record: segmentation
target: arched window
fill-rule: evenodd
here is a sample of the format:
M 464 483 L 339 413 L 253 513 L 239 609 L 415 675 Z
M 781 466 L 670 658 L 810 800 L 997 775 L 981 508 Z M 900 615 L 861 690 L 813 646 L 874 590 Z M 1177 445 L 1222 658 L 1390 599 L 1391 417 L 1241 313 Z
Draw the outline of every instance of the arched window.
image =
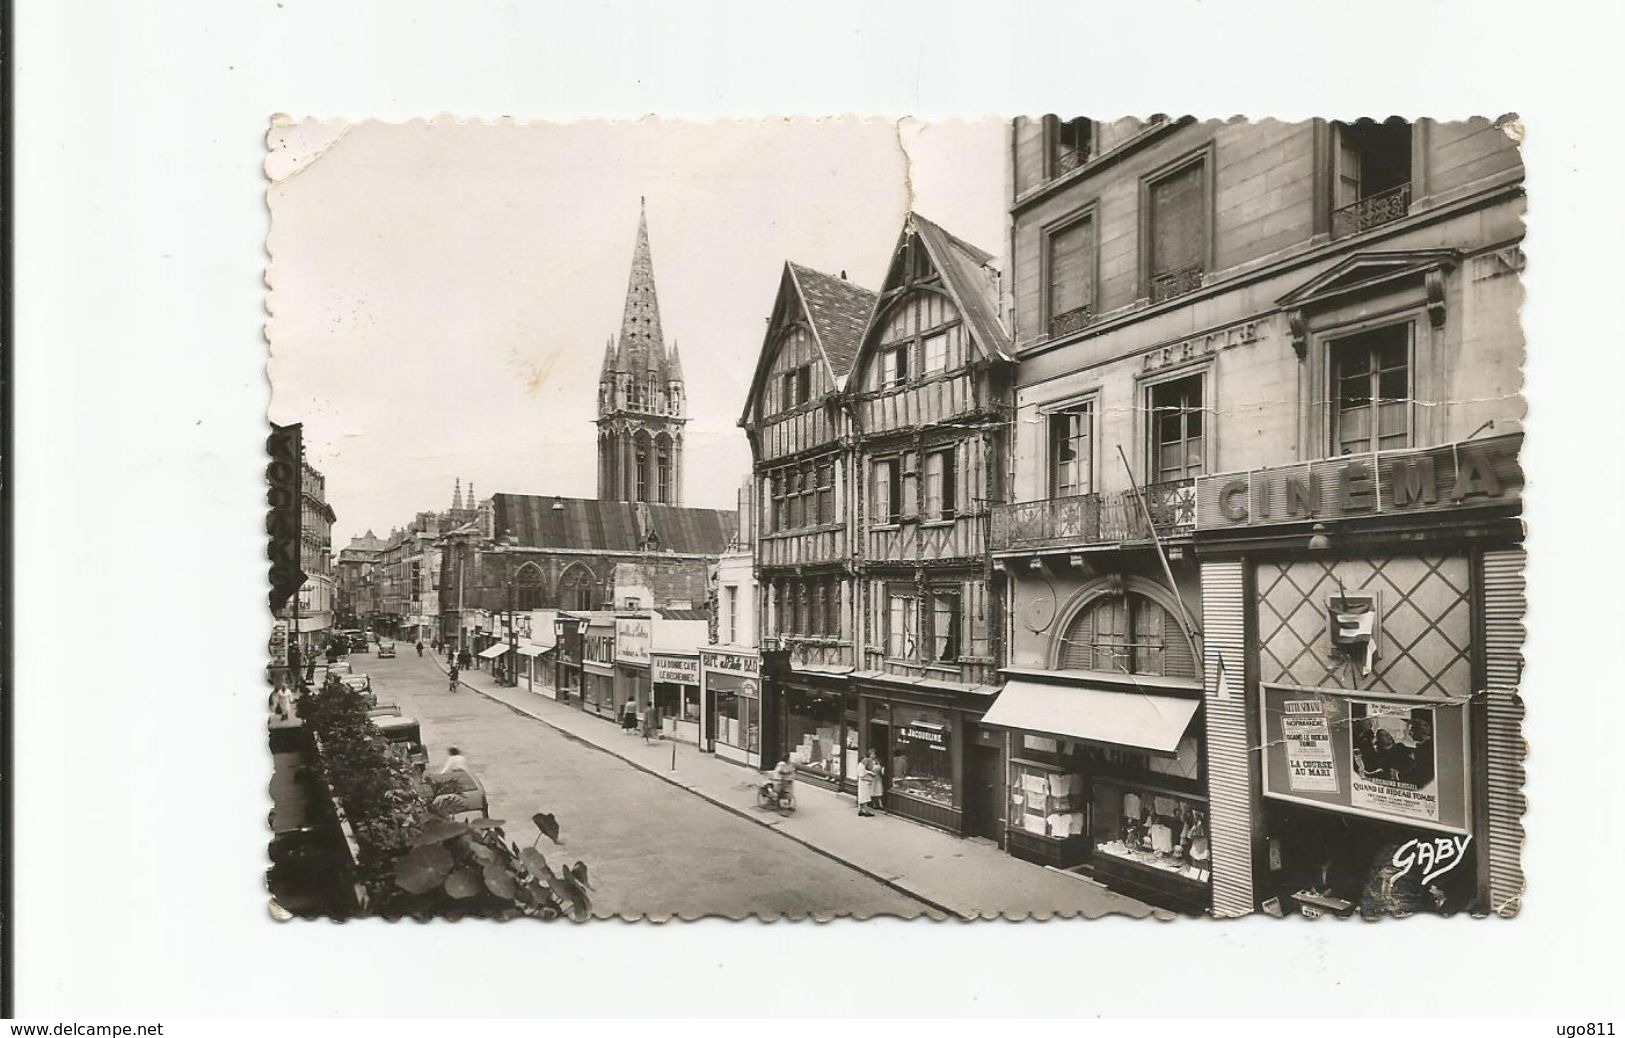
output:
M 546 607 L 544 577 L 539 567 L 533 564 L 525 564 L 514 574 L 515 588 L 515 609 L 522 611 L 528 611 Z
M 1189 678 L 1197 677 L 1194 652 L 1176 617 L 1164 606 L 1139 592 L 1123 591 L 1104 594 L 1087 604 L 1068 625 L 1061 646 L 1059 664 L 1062 669 L 1078 669 Z
M 672 487 L 672 440 L 667 434 L 661 434 L 656 440 L 656 503 L 669 504 L 673 502 Z
M 595 609 L 597 605 L 597 579 L 590 569 L 578 563 L 570 566 L 561 577 L 559 582 L 558 605 L 562 609 L 583 611 Z
M 634 501 L 645 502 L 649 501 L 649 490 L 650 440 L 647 433 L 639 431 L 634 439 L 635 466 L 635 484 Z

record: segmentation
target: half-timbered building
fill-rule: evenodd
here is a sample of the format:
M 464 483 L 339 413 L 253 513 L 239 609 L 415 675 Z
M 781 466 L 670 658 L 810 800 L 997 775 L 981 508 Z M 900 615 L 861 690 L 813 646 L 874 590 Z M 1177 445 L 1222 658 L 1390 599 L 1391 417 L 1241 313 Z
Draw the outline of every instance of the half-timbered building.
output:
M 1002 828 L 1002 736 L 976 724 L 997 690 L 1001 624 L 1000 597 L 991 585 L 986 540 L 990 506 L 1002 498 L 1012 376 L 1009 338 L 1000 313 L 1000 287 L 991 255 L 911 212 L 899 236 L 877 304 L 861 342 L 846 395 L 853 420 L 854 456 L 857 671 L 853 674 L 860 751 L 876 750 L 886 768 L 887 809 L 951 831 L 996 836 Z
M 858 739 L 855 699 L 849 698 L 846 677 L 854 668 L 850 428 L 842 391 L 877 296 L 841 276 L 830 276 L 794 263 L 785 264 L 741 424 L 752 446 L 757 520 L 756 564 L 764 645 L 788 651 L 787 670 L 772 688 L 764 719 L 768 726 L 764 763 L 790 759 L 807 778 L 835 787 L 855 785 Z

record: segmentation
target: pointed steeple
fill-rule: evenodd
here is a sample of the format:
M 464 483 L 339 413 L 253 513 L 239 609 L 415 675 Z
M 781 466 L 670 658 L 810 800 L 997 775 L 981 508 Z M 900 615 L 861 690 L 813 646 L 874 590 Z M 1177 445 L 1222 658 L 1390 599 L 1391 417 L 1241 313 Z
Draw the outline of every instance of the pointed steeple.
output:
M 621 369 L 638 374 L 653 372 L 664 377 L 665 353 L 649 243 L 646 214 L 640 197 L 640 214 L 619 339 L 619 360 Z
M 683 374 L 678 347 L 678 344 L 675 339 L 667 359 L 667 381 L 681 383 L 683 380 Z
M 451 508 L 454 511 L 460 511 L 463 507 L 462 501 L 461 482 L 457 477 L 455 485 L 454 496 Z
M 606 340 L 606 346 L 600 374 L 600 381 L 607 379 L 617 366 L 617 359 L 614 337 L 610 336 Z

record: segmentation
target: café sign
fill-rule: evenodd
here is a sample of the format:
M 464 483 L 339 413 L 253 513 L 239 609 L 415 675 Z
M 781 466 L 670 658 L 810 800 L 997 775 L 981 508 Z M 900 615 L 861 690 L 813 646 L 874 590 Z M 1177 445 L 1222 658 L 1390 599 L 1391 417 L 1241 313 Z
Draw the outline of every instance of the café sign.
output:
M 744 675 L 755 677 L 759 672 L 759 656 L 717 652 L 702 652 L 700 656 L 702 665 L 705 670 Z
M 650 661 L 651 622 L 647 617 L 627 618 L 623 617 L 616 620 L 616 660 L 620 662 L 647 665 Z
M 1210 530 L 1392 513 L 1443 512 L 1465 507 L 1518 502 L 1524 480 L 1518 458 L 1522 434 L 1427 449 L 1356 455 L 1241 473 L 1203 477 L 1198 482 L 1197 529 Z

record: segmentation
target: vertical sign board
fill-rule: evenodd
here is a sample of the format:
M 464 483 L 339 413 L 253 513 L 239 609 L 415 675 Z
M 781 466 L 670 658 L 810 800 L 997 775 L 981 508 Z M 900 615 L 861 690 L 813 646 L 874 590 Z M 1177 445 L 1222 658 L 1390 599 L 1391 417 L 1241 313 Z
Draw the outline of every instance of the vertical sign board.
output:
M 281 611 L 307 578 L 300 568 L 302 523 L 302 428 L 298 423 L 282 427 L 274 424 L 265 445 L 269 459 L 266 471 L 268 512 L 266 529 L 268 536 L 267 557 L 270 562 L 268 603 L 273 614 Z
M 1470 833 L 1469 734 L 1466 701 L 1436 697 L 1383 697 L 1331 689 L 1311 689 L 1263 684 L 1262 688 L 1263 788 L 1264 796 L 1390 821 L 1415 824 L 1456 833 Z
M 617 662 L 648 665 L 650 661 L 651 635 L 651 621 L 647 618 L 629 618 L 622 617 L 616 619 L 615 642 L 615 658 Z

